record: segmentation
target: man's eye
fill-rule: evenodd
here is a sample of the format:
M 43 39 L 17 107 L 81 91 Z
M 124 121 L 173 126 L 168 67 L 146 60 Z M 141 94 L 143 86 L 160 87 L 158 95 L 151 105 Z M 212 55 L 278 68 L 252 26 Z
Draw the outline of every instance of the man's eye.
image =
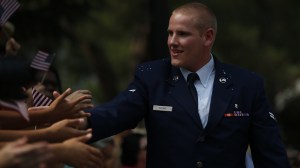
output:
M 178 35 L 183 36 L 185 36 L 189 34 L 186 32 L 178 32 Z

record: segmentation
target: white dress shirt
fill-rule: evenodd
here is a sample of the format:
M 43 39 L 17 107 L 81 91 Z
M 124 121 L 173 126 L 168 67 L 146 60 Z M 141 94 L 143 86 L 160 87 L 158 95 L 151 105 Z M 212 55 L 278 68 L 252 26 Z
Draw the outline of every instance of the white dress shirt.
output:
M 210 61 L 200 69 L 196 71 L 200 79 L 200 80 L 195 81 L 194 85 L 195 85 L 197 91 L 198 99 L 198 112 L 204 129 L 206 127 L 208 119 L 210 108 L 211 99 L 213 87 L 214 80 L 215 76 L 214 61 L 213 57 L 211 57 Z M 184 68 L 180 68 L 181 71 L 183 75 L 186 80 L 189 73 L 192 73 Z

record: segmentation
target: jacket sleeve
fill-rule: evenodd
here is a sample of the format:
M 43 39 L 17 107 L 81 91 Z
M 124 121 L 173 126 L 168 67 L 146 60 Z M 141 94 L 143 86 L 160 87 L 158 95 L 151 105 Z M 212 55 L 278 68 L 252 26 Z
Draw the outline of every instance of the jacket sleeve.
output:
M 278 124 L 276 120 L 275 115 L 271 109 L 265 94 L 263 79 L 259 78 L 256 90 L 257 91 L 256 96 L 253 102 L 252 123 L 250 133 L 250 144 L 254 165 L 255 168 L 290 168 L 289 162 L 287 158 L 285 147 L 281 139 Z
M 109 136 L 114 135 L 125 130 L 135 128 L 138 122 L 142 120 L 147 110 L 146 91 L 145 87 L 140 76 L 137 72 L 134 79 L 125 90 L 118 95 L 111 101 L 105 104 L 98 106 L 88 111 L 92 113 L 88 120 L 88 127 L 92 128 L 93 132 L 93 136 L 91 141 L 98 140 Z

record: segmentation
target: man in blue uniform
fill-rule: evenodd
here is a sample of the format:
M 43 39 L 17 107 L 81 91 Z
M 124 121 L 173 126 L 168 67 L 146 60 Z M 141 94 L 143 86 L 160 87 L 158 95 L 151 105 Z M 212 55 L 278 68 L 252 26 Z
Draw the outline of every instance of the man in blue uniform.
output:
M 147 168 L 154 168 L 245 168 L 245 156 L 248 145 L 250 145 L 255 168 L 290 168 L 284 146 L 281 140 L 277 123 L 265 96 L 263 80 L 256 74 L 237 67 L 219 62 L 211 53 L 211 49 L 215 40 L 217 29 L 217 21 L 213 12 L 206 6 L 201 3 L 188 3 L 174 10 L 169 20 L 168 35 L 168 43 L 170 54 L 170 58 L 150 62 L 138 66 L 135 73 L 134 79 L 127 89 L 107 104 L 91 109 L 91 116 L 88 120 L 88 126 L 93 128 L 93 139 L 100 139 L 117 133 L 127 129 L 134 128 L 138 122 L 144 118 L 147 131 L 148 144 L 147 149 Z

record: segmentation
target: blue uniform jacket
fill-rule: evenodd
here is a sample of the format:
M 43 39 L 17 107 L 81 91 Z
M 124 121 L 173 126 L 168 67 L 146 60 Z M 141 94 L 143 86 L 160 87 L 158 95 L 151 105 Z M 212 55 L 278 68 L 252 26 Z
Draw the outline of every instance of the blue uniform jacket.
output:
M 250 145 L 255 168 L 290 168 L 283 143 L 280 138 L 279 129 L 274 115 L 267 101 L 265 93 L 263 80 L 258 75 L 243 69 L 234 66 L 221 63 L 215 59 L 215 77 L 208 121 L 207 126 L 203 129 L 199 116 L 197 108 L 189 91 L 185 80 L 179 68 L 172 66 L 170 59 L 163 59 L 139 65 L 136 70 L 134 79 L 125 91 L 121 93 L 108 103 L 97 107 L 91 110 L 92 115 L 89 119 L 89 126 L 93 128 L 93 140 L 97 140 L 120 132 L 127 129 L 134 128 L 140 120 L 144 118 L 147 132 L 148 143 L 147 148 L 147 168 L 245 168 L 245 155 L 248 145 Z

